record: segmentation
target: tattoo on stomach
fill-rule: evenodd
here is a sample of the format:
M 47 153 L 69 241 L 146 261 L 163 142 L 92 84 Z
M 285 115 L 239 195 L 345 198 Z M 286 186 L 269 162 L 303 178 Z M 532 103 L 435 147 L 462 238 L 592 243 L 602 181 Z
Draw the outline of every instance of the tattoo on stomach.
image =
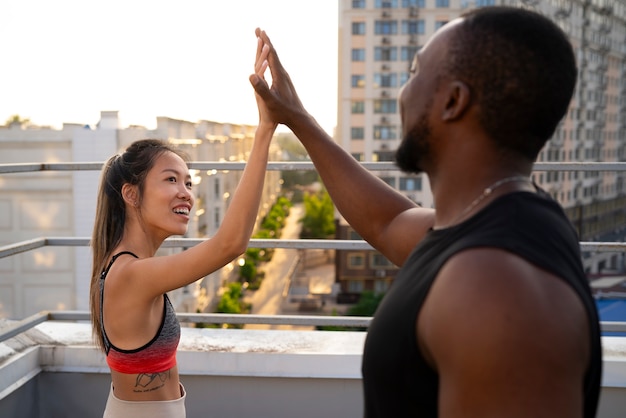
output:
M 141 373 L 137 375 L 134 391 L 140 393 L 144 392 L 148 392 L 160 389 L 164 386 L 166 381 L 170 376 L 170 371 L 158 373 Z

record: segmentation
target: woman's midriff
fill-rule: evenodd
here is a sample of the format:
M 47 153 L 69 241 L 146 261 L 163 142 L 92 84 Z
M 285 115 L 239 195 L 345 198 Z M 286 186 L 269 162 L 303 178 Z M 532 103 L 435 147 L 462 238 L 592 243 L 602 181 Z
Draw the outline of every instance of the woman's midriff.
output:
M 151 373 L 129 374 L 111 371 L 112 382 L 115 396 L 121 400 L 134 401 L 159 401 L 180 399 L 181 395 L 178 370 L 177 365 L 167 371 L 159 373 Z

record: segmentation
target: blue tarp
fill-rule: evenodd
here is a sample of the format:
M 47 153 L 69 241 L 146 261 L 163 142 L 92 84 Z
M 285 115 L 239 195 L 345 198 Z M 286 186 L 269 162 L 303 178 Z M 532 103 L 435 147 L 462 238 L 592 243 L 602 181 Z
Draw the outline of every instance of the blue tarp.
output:
M 600 299 L 595 301 L 599 313 L 600 321 L 609 321 L 626 322 L 626 300 L 622 299 Z M 605 332 L 603 335 L 608 336 L 626 336 L 626 333 Z

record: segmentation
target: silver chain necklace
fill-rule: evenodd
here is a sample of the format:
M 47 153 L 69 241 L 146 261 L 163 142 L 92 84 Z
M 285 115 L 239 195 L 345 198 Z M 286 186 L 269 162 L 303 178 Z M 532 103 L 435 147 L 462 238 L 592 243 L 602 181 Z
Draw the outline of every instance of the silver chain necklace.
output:
M 487 187 L 483 190 L 482 194 L 477 197 L 450 225 L 454 225 L 461 220 L 477 206 L 481 202 L 486 198 L 492 194 L 494 190 L 504 184 L 512 182 L 530 182 L 529 178 L 525 176 L 513 176 L 504 178 L 497 181 Z

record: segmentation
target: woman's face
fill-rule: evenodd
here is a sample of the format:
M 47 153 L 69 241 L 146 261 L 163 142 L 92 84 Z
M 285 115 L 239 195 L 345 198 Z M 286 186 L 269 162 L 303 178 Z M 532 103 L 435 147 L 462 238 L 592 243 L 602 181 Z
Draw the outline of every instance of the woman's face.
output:
M 190 171 L 183 159 L 174 153 L 167 152 L 158 157 L 154 165 L 147 175 L 140 208 L 142 223 L 157 235 L 162 235 L 166 237 L 172 235 L 182 235 L 186 233 L 191 211 L 194 201 Z

